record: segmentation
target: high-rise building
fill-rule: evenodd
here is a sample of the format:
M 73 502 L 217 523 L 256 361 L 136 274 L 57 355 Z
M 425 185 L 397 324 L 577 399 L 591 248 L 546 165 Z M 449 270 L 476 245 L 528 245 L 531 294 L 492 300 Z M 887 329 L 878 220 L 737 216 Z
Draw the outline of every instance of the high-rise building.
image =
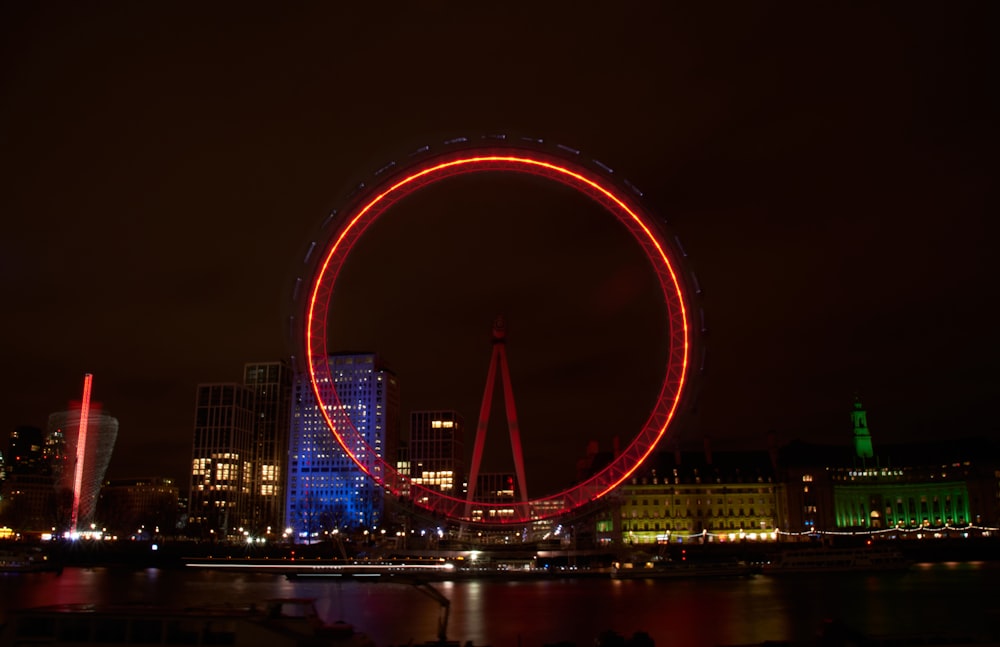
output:
M 189 526 L 202 536 L 214 535 L 221 538 L 237 533 L 241 527 L 250 530 L 252 518 L 251 493 L 254 481 L 253 464 L 255 449 L 256 410 L 254 390 L 238 383 L 200 384 L 197 389 L 192 456 L 192 467 L 188 508 Z
M 297 375 L 294 383 L 290 433 L 285 525 L 298 537 L 309 539 L 336 529 L 369 528 L 381 523 L 384 506 L 384 490 L 358 467 L 339 445 L 328 427 L 316 401 L 308 376 Z M 328 410 L 330 416 L 346 415 L 364 442 L 384 461 L 393 465 L 399 434 L 400 404 L 398 379 L 377 355 L 369 353 L 333 354 L 329 358 L 330 370 L 341 411 Z M 365 466 L 372 474 L 381 475 L 381 467 L 373 462 Z
M 411 483 L 439 490 L 452 496 L 461 497 L 463 493 L 464 465 L 464 418 L 455 410 L 440 410 L 438 411 L 415 411 L 410 414 L 409 457 L 410 477 Z
M 251 498 L 251 526 L 255 534 L 272 530 L 278 533 L 284 518 L 285 488 L 288 451 L 292 376 L 288 363 L 283 361 L 258 363 L 247 363 L 244 368 L 244 385 L 254 391 L 255 418 L 252 493 Z

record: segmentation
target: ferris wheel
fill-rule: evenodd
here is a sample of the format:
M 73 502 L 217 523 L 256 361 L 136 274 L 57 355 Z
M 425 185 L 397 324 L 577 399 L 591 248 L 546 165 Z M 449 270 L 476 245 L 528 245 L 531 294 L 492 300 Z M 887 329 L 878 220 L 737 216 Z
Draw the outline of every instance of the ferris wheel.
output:
M 328 321 L 338 313 L 331 311 L 331 299 L 337 279 L 354 246 L 372 223 L 408 196 L 448 178 L 471 174 L 526 174 L 563 185 L 594 201 L 629 231 L 654 269 L 667 315 L 663 333 L 667 349 L 662 381 L 654 407 L 634 437 L 611 462 L 588 478 L 554 494 L 519 502 L 509 515 L 510 503 L 475 502 L 478 509 L 507 508 L 503 516 L 485 514 L 506 524 L 519 524 L 566 515 L 603 497 L 632 476 L 663 439 L 678 412 L 692 373 L 693 331 L 689 289 L 692 281 L 679 264 L 684 252 L 662 232 L 661 223 L 641 206 L 641 193 L 627 181 L 619 179 L 611 168 L 566 146 L 548 144 L 542 140 L 499 136 L 475 138 L 459 137 L 434 146 L 425 146 L 406 157 L 404 162 L 386 164 L 352 192 L 343 208 L 331 213 L 323 225 L 321 239 L 309 246 L 310 275 L 296 285 L 297 311 L 293 324 L 303 362 L 319 410 L 344 453 L 366 474 L 392 494 L 406 493 L 416 504 L 433 514 L 460 523 L 473 523 L 468 500 L 412 481 L 370 446 L 349 419 L 337 396 L 329 362 Z

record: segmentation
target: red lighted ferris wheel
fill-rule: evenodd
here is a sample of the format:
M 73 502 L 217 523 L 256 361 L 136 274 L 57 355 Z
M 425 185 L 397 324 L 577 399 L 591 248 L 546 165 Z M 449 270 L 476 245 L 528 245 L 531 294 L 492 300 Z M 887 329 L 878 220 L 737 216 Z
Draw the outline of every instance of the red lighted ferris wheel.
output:
M 341 448 L 363 472 L 393 494 L 407 493 L 417 505 L 441 517 L 465 523 L 477 521 L 469 515 L 470 501 L 412 482 L 372 448 L 353 425 L 337 397 L 329 363 L 327 325 L 331 316 L 330 301 L 338 276 L 356 242 L 373 222 L 407 196 L 444 179 L 467 174 L 527 174 L 565 185 L 600 205 L 632 234 L 655 271 L 667 313 L 664 335 L 668 345 L 663 380 L 655 405 L 633 440 L 603 470 L 567 489 L 541 498 L 520 501 L 509 515 L 510 503 L 475 502 L 478 509 L 507 508 L 501 523 L 514 524 L 562 516 L 603 497 L 631 476 L 655 449 L 678 412 L 691 373 L 692 328 L 687 276 L 679 266 L 680 251 L 663 233 L 657 221 L 640 204 L 641 193 L 602 163 L 584 158 L 578 151 L 561 145 L 549 146 L 543 140 L 489 136 L 476 139 L 462 137 L 446 141 L 437 147 L 423 146 L 400 164 L 388 163 L 355 190 L 345 208 L 332 214 L 324 226 L 324 242 L 310 245 L 307 260 L 314 254 L 312 275 L 295 289 L 302 292 L 297 333 L 304 362 L 319 410 Z

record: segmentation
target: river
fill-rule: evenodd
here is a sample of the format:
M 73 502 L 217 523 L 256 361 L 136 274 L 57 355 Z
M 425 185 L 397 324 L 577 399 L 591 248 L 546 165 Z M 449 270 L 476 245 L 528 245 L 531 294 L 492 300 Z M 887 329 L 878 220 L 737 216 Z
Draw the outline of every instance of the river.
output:
M 600 633 L 611 629 L 625 637 L 644 631 L 660 646 L 704 647 L 784 640 L 804 640 L 816 636 L 825 619 L 838 619 L 867 634 L 928 633 L 957 634 L 1000 639 L 1000 562 L 968 562 L 917 564 L 907 571 L 866 574 L 852 573 L 775 577 L 762 575 L 729 579 L 652 580 L 571 579 L 508 582 L 488 581 L 439 582 L 433 586 L 451 601 L 448 638 L 497 647 L 536 647 L 563 641 L 589 647 Z M 350 580 L 290 580 L 275 574 L 177 569 L 67 568 L 60 573 L 0 574 L 0 607 L 5 618 L 8 609 L 59 603 L 127 603 L 172 606 L 255 602 L 274 597 L 314 597 L 319 614 L 328 621 L 346 620 L 381 646 L 434 640 L 441 606 L 414 586 L 394 583 Z

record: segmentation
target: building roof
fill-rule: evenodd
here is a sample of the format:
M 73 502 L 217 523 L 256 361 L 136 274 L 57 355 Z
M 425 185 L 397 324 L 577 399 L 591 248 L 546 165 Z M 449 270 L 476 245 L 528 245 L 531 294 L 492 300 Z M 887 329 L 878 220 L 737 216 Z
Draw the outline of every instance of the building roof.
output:
M 942 441 L 885 445 L 875 444 L 875 455 L 866 461 L 868 465 L 921 467 L 963 462 L 993 464 L 1000 464 L 1000 447 L 991 439 L 976 437 L 972 438 L 956 438 Z M 778 453 L 780 465 L 787 467 L 850 467 L 861 464 L 861 460 L 850 445 L 823 445 L 796 440 L 780 448 Z

